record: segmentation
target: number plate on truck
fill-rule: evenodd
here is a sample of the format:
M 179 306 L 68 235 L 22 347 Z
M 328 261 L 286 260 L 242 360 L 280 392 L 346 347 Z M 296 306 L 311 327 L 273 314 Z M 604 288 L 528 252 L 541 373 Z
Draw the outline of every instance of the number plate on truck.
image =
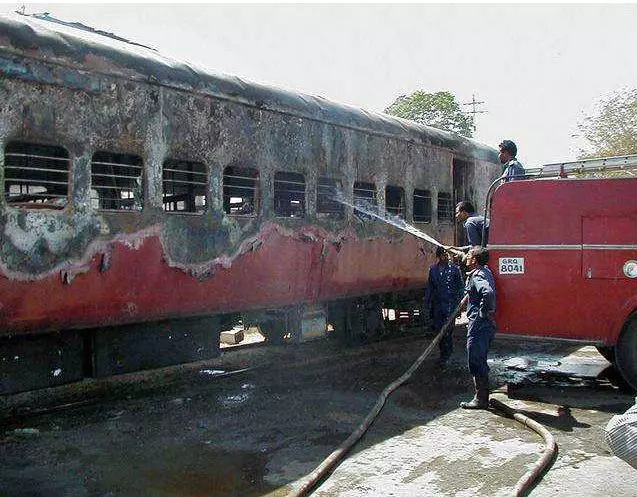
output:
M 504 258 L 500 257 L 499 260 L 499 274 L 524 274 L 525 270 L 523 257 L 512 257 Z

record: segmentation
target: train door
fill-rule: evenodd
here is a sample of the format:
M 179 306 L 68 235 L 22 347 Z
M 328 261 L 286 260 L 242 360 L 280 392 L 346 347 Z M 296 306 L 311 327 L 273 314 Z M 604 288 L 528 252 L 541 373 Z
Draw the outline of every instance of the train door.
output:
M 461 201 L 471 201 L 475 206 L 474 199 L 468 198 L 470 196 L 469 187 L 469 162 L 454 158 L 453 158 L 452 165 L 453 193 L 453 203 L 454 213 L 456 204 Z M 467 244 L 466 235 L 464 230 L 462 224 L 456 224 L 454 236 L 454 244 L 457 246 L 463 246 Z

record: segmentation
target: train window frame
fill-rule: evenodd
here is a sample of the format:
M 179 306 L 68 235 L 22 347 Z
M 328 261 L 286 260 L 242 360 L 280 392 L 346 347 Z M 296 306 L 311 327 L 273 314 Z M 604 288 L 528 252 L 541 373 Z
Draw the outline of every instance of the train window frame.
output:
M 223 209 L 227 215 L 235 217 L 257 217 L 261 202 L 259 181 L 260 177 L 259 170 L 255 168 L 236 166 L 226 166 L 223 171 L 222 185 Z
M 143 158 L 135 154 L 123 152 L 115 152 L 107 150 L 96 150 L 91 158 L 91 186 L 90 195 L 91 205 L 95 210 L 117 212 L 140 212 L 144 209 L 145 197 L 145 171 Z M 115 186 L 107 184 L 102 185 L 97 182 L 99 188 L 105 191 L 114 190 L 120 190 L 120 197 L 104 197 L 100 195 L 95 180 L 98 178 L 105 178 L 105 183 L 115 180 Z M 121 168 L 121 172 L 117 174 L 108 174 L 101 169 L 110 167 L 113 172 L 117 168 Z M 102 202 L 107 201 L 113 206 L 104 207 Z M 130 176 L 122 173 L 133 173 L 137 171 L 138 175 Z M 95 165 L 99 168 L 97 173 Z M 121 184 L 116 184 L 119 179 Z
M 317 186 L 316 213 L 319 218 L 328 218 L 343 219 L 345 216 L 345 211 L 344 204 L 332 199 L 342 189 L 342 180 L 326 175 L 320 175 L 317 181 Z
M 162 174 L 162 203 L 164 212 L 172 214 L 203 215 L 207 209 L 208 169 L 203 162 L 169 158 L 163 161 Z
M 12 140 L 6 144 L 3 151 L 4 157 L 4 201 L 12 207 L 23 209 L 46 209 L 63 210 L 69 203 L 71 158 L 67 149 L 62 146 L 22 140 Z M 64 194 L 54 191 L 59 190 L 65 190 Z M 14 176 L 13 171 L 20 172 Z
M 378 197 L 376 185 L 372 182 L 356 181 L 353 186 L 353 199 L 355 205 L 361 205 L 365 206 L 367 204 L 376 207 L 378 204 Z
M 433 217 L 432 208 L 432 195 L 430 190 L 420 189 L 414 189 L 413 196 L 413 221 L 416 223 L 424 223 L 428 224 L 432 222 Z M 417 208 L 419 203 L 416 199 L 423 199 L 424 209 Z
M 455 216 L 455 209 L 453 203 L 453 197 L 451 193 L 447 192 L 439 192 L 437 198 L 437 215 L 438 223 L 445 224 L 453 224 Z M 448 205 L 444 205 L 445 202 Z
M 274 176 L 273 209 L 275 217 L 284 218 L 304 218 L 307 212 L 305 199 L 306 187 L 305 175 L 303 173 L 288 171 L 276 171 Z
M 385 208 L 387 213 L 400 218 L 405 219 L 406 213 L 406 202 L 405 189 L 402 187 L 394 185 L 386 185 L 385 190 Z M 396 204 L 395 200 L 399 200 Z

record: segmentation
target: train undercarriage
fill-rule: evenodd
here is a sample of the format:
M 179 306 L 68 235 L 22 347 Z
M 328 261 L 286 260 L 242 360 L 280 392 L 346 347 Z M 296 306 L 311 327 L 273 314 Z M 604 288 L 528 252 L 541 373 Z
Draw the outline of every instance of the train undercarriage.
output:
M 344 346 L 351 346 L 421 331 L 429 326 L 428 313 L 423 307 L 423 290 L 413 290 L 401 293 L 397 292 L 354 297 L 333 301 L 326 304 L 307 304 L 241 313 L 232 313 L 78 330 L 62 330 L 48 333 L 10 336 L 0 338 L 0 395 L 52 387 L 91 378 L 97 379 L 131 372 L 164 367 L 213 358 L 220 354 L 220 336 L 222 331 L 238 326 L 245 328 L 257 327 L 267 345 L 291 344 L 318 339 L 334 339 Z

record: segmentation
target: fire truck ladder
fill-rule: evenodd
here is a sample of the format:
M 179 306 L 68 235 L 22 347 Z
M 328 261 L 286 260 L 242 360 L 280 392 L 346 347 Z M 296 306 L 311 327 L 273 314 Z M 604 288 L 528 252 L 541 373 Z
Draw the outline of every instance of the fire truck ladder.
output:
M 637 155 L 615 156 L 613 157 L 584 159 L 577 161 L 547 164 L 536 168 L 525 168 L 525 179 L 537 177 L 566 177 L 570 176 L 591 177 L 614 177 L 637 176 Z

